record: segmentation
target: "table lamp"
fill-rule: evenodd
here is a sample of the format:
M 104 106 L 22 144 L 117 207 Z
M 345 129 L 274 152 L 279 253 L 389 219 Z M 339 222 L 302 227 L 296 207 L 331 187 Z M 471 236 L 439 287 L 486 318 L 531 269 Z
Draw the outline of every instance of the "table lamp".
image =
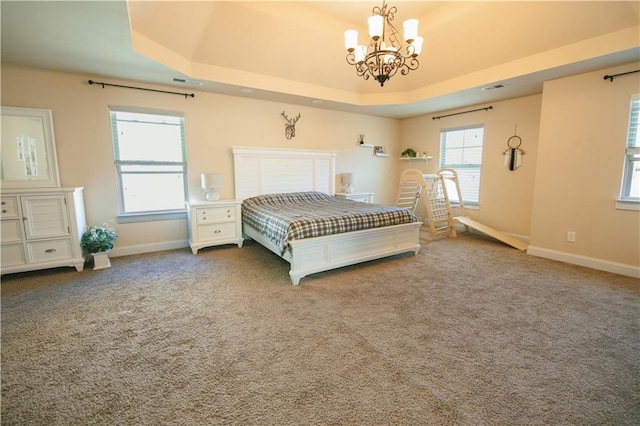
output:
M 350 193 L 354 192 L 353 191 L 353 185 L 355 181 L 355 177 L 353 173 L 342 173 L 342 184 L 343 192 Z
M 220 195 L 217 191 L 217 189 L 222 187 L 222 175 L 219 173 L 202 173 L 201 176 L 201 182 L 202 188 L 206 190 L 206 199 L 209 201 L 215 201 L 220 199 Z

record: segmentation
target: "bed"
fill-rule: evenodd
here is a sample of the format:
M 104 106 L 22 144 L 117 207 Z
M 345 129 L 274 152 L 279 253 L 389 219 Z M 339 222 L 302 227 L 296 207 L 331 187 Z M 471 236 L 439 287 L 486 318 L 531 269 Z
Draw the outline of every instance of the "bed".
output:
M 243 202 L 243 233 L 245 237 L 253 239 L 290 263 L 290 279 L 294 285 L 298 285 L 303 276 L 397 254 L 411 252 L 417 255 L 420 249 L 419 238 L 420 221 L 412 213 L 408 212 L 413 218 L 407 219 L 407 210 L 375 205 L 366 206 L 357 201 L 333 199 L 335 184 L 335 162 L 337 153 L 333 151 L 273 148 L 233 147 L 235 188 L 236 199 Z M 323 232 L 291 237 L 279 237 L 263 230 L 249 214 L 245 214 L 247 205 L 254 204 L 265 204 L 288 201 L 319 202 L 324 198 L 323 202 L 332 204 L 334 208 L 346 211 L 350 204 L 362 215 L 374 214 L 367 209 L 382 210 L 388 215 L 402 217 L 396 225 L 371 219 L 363 221 L 372 224 L 373 228 L 360 225 L 338 227 L 339 233 Z M 353 220 L 359 224 L 363 220 Z M 311 220 L 320 220 L 319 216 Z M 401 214 L 393 211 L 402 210 Z M 280 206 L 275 210 L 283 210 Z M 340 220 L 333 217 L 334 222 Z

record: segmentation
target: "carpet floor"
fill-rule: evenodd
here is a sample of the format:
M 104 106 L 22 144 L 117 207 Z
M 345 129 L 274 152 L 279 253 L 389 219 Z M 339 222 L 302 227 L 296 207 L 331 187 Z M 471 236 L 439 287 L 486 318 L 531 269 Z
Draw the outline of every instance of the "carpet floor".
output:
M 111 268 L 102 270 L 62 268 L 2 276 L 1 309 L 2 424 L 15 425 L 499 425 L 640 425 L 640 280 L 534 257 L 489 239 L 467 234 L 455 239 L 444 239 L 425 244 L 418 255 L 401 255 L 307 276 L 298 287 L 290 284 L 287 263 L 256 243 L 203 249 L 195 256 L 187 249 L 113 258 Z

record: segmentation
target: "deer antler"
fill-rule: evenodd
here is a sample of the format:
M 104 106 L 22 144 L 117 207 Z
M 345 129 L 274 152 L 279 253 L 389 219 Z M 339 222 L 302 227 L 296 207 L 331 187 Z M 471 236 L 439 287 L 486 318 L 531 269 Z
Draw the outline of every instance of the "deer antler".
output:
M 294 125 L 299 119 L 300 117 L 301 119 L 301 115 L 300 112 L 294 120 L 293 118 L 293 120 L 288 117 L 287 116 L 284 111 L 281 114 L 287 121 L 290 125 Z

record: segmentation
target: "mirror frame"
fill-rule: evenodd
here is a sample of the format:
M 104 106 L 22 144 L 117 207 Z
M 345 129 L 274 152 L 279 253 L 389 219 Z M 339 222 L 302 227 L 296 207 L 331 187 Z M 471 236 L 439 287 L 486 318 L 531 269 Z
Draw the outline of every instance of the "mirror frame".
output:
M 35 179 L 31 180 L 27 179 L 19 180 L 0 180 L 0 186 L 4 189 L 43 188 L 60 188 L 60 182 L 55 143 L 52 114 L 51 110 L 45 109 L 26 108 L 1 106 L 1 117 L 9 116 L 31 118 L 41 118 L 43 125 L 44 146 L 45 145 L 48 173 L 48 179 Z

